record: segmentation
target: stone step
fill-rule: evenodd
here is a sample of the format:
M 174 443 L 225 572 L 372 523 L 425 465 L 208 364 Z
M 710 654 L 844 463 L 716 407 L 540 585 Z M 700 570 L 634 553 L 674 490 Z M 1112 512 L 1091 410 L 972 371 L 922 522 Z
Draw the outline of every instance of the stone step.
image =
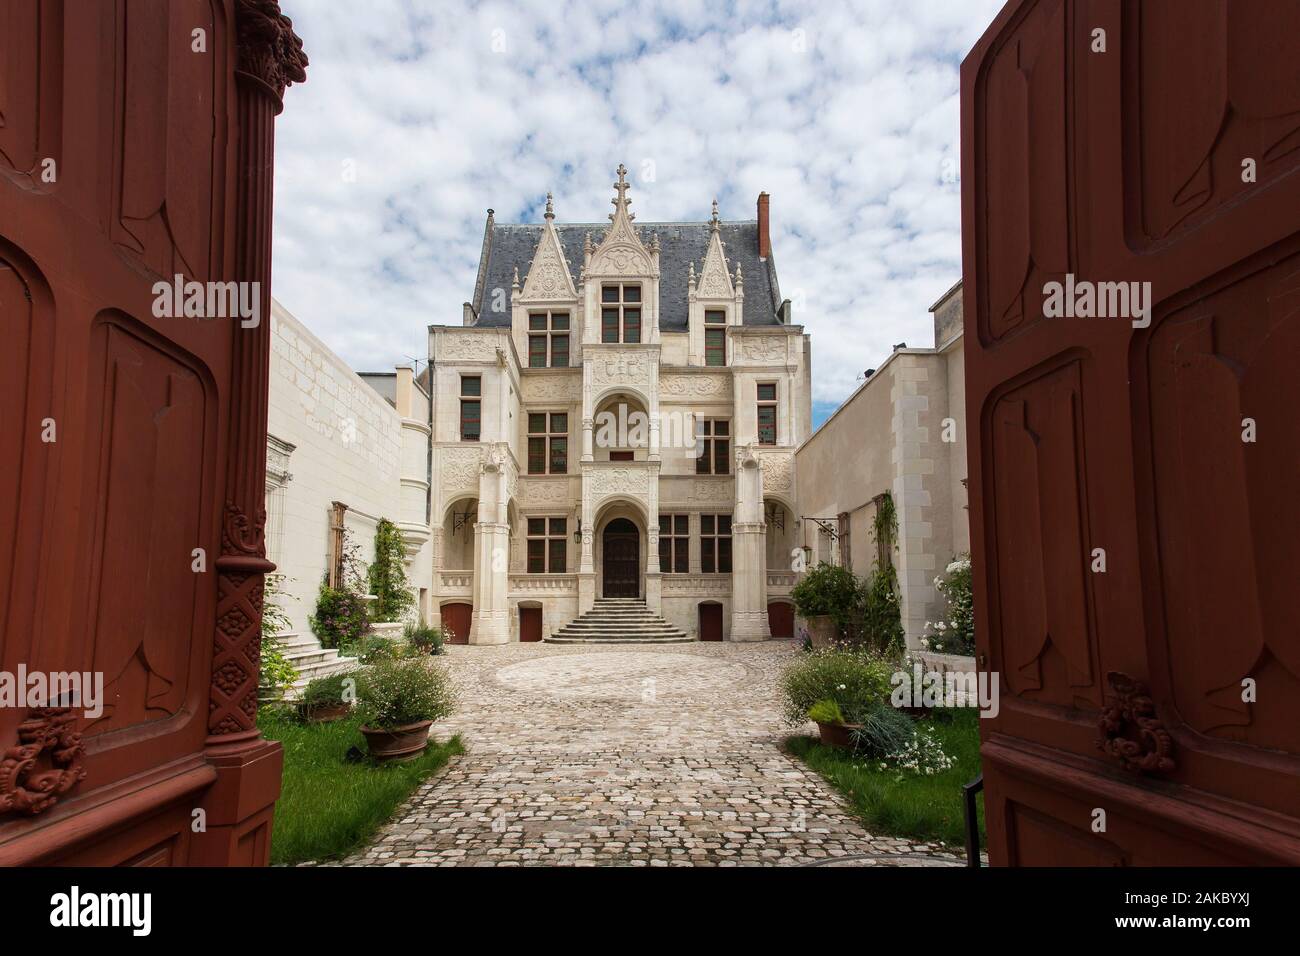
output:
M 639 637 L 614 637 L 610 636 L 590 637 L 572 637 L 558 633 L 545 639 L 547 643 L 562 645 L 586 645 L 590 644 L 613 645 L 679 644 L 695 643 L 695 639 L 685 635 L 671 636 Z
M 560 628 L 545 640 L 557 644 L 624 644 L 691 643 L 695 640 L 649 609 L 641 599 L 627 598 L 598 598 L 591 610 Z

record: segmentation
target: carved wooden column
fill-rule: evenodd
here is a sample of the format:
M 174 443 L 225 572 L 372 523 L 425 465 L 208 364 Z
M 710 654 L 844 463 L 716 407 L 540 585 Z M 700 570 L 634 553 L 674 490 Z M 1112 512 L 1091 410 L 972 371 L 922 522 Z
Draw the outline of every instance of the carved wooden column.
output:
M 221 554 L 217 559 L 218 593 L 205 757 L 219 776 L 203 799 L 204 831 L 195 834 L 193 862 L 202 865 L 253 865 L 269 863 L 271 816 L 279 791 L 282 756 L 279 744 L 261 739 L 256 723 L 264 575 L 275 568 L 265 557 L 264 526 L 265 457 L 269 374 L 274 123 L 287 85 L 305 80 L 306 57 L 289 21 L 275 0 L 235 0 L 238 149 L 236 176 L 238 187 L 234 280 L 257 284 L 260 322 L 253 328 L 232 322 L 233 352 L 226 497 Z

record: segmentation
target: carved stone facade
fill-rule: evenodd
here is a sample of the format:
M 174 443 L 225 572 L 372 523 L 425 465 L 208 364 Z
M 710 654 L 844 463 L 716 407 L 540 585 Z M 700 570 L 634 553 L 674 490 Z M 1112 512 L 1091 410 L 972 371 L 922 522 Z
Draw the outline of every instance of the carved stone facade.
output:
M 796 526 L 794 448 L 810 434 L 810 343 L 778 292 L 762 210 L 758 221 L 724 222 L 717 213 L 697 223 L 635 224 L 626 170 L 620 167 L 608 227 L 557 224 L 551 195 L 542 224 L 503 225 L 490 216 L 474 301 L 466 304 L 464 326 L 431 326 L 427 389 L 432 399 L 430 521 L 435 541 L 431 614 L 471 644 L 496 644 L 520 639 L 520 612 L 542 607 L 545 637 L 612 593 L 634 594 L 688 633 L 701 634 L 702 604 L 723 606 L 723 639 L 756 640 L 769 637 L 768 602 L 785 602 Z

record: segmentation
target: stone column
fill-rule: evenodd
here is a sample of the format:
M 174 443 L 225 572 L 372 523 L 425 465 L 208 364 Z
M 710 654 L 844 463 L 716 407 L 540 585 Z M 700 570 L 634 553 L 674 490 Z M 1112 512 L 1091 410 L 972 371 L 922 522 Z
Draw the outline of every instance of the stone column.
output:
M 660 464 L 657 457 L 649 464 L 647 479 L 647 544 L 645 578 L 645 599 L 647 608 L 657 614 L 661 612 L 662 576 L 659 563 L 659 480 Z
M 508 609 L 509 535 L 505 453 L 499 446 L 493 449 L 480 467 L 478 520 L 474 532 L 473 610 L 469 643 L 479 645 L 493 645 L 509 643 L 510 625 Z
M 751 449 L 745 446 L 736 451 L 736 500 L 732 526 L 732 625 L 729 639 L 733 641 L 759 641 L 771 639 L 766 606 L 766 527 L 764 522 L 761 468 Z
M 216 558 L 217 590 L 205 757 L 218 776 L 201 800 L 203 829 L 193 834 L 191 862 L 197 865 L 264 865 L 269 863 L 271 821 L 280 786 L 282 755 L 280 744 L 262 739 L 256 725 L 264 576 L 276 567 L 265 558 L 265 482 L 270 345 L 271 263 L 274 127 L 286 86 L 305 81 L 307 60 L 298 37 L 274 0 L 235 0 L 237 135 L 234 281 L 256 284 L 260 323 L 252 328 L 233 320 L 230 333 L 234 338 L 231 378 L 226 385 L 231 397 L 221 554 Z

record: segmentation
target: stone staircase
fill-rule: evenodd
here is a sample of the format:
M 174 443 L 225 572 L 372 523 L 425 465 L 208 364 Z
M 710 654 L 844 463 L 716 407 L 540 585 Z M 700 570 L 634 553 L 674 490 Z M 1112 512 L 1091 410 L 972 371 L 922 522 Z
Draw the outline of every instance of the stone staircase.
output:
M 344 671 L 355 669 L 360 666 L 356 658 L 340 656 L 338 650 L 323 648 L 314 635 L 291 632 L 280 636 L 282 651 L 298 671 L 299 677 L 285 692 L 284 700 L 296 700 L 311 680 Z
M 693 643 L 694 639 L 647 608 L 643 600 L 628 598 L 597 598 L 592 610 L 562 627 L 552 636 L 546 638 L 546 643 L 561 644 L 613 644 L 620 645 Z

